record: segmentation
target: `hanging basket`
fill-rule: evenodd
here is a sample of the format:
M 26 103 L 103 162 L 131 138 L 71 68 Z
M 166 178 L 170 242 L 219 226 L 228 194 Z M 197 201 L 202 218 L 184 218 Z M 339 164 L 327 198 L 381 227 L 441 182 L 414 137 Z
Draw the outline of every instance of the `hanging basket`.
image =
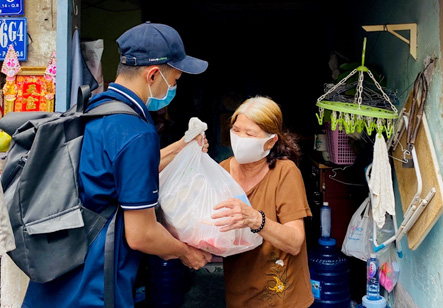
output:
M 341 130 L 337 130 L 333 131 L 331 128 L 331 123 L 327 121 L 326 125 L 327 146 L 329 157 L 330 162 L 340 165 L 350 165 L 354 163 L 356 156 L 349 143 L 349 136 L 345 132 Z

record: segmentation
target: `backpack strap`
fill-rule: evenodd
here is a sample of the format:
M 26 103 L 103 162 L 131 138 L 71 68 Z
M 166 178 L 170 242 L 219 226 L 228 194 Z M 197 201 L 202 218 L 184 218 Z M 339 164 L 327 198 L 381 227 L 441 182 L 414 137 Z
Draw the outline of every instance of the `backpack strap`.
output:
M 104 307 L 109 308 L 113 308 L 115 305 L 114 291 L 115 293 L 115 225 L 119 210 L 117 205 L 117 209 L 114 213 L 114 207 L 109 207 L 100 213 L 108 219 L 114 214 L 110 222 L 106 233 L 104 263 Z M 142 118 L 139 114 L 128 105 L 120 101 L 112 100 L 104 103 L 82 114 L 81 117 L 88 119 L 117 114 L 125 114 L 132 115 Z
M 140 116 L 133 108 L 126 104 L 120 101 L 115 100 L 111 100 L 104 103 L 88 111 L 81 116 L 86 118 L 95 117 L 99 117 L 116 114 L 125 114 L 134 115 L 140 117 Z
M 85 111 L 87 103 L 89 100 L 91 96 L 91 90 L 89 85 L 80 85 L 78 89 L 77 103 L 76 106 L 76 112 L 81 113 L 82 113 Z
M 107 230 L 105 243 L 104 264 L 104 308 L 115 308 L 115 297 L 114 299 L 115 285 L 115 226 L 117 217 L 118 215 L 119 210 L 118 206 Z

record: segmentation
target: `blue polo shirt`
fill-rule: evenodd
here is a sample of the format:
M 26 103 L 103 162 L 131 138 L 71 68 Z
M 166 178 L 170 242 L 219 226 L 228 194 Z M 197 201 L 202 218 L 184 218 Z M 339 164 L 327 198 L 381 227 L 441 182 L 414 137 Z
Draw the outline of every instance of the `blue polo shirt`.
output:
M 157 205 L 159 181 L 159 170 L 160 154 L 159 139 L 151 117 L 143 101 L 133 92 L 119 84 L 111 83 L 106 92 L 92 97 L 88 110 L 110 100 L 119 100 L 131 106 L 140 116 L 117 114 L 91 120 L 86 124 L 79 167 L 80 196 L 85 207 L 98 212 L 110 205 L 118 205 L 124 210 L 135 210 L 151 208 Z M 94 307 L 104 307 L 104 249 L 107 226 L 105 226 L 96 239 L 90 246 L 84 265 L 50 282 L 42 284 L 30 282 L 24 302 L 22 307 Z M 133 289 L 140 258 L 140 253 L 129 248 L 124 237 L 124 222 L 121 210 L 116 222 L 115 255 L 115 307 L 130 307 L 134 305 Z

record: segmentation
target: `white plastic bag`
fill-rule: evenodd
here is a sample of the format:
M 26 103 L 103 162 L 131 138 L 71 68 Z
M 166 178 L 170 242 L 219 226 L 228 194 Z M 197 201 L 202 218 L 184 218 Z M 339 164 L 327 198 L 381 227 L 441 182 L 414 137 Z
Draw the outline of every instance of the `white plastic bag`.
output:
M 167 229 L 178 239 L 190 245 L 219 256 L 225 257 L 254 249 L 262 243 L 262 237 L 251 232 L 248 228 L 233 230 L 225 232 L 220 232 L 218 227 L 213 225 L 214 221 L 210 216 L 216 212 L 212 209 L 215 205 L 232 197 L 238 198 L 249 205 L 249 202 L 244 192 L 227 171 L 215 162 L 207 153 L 203 153 L 197 141 L 191 141 L 160 174 L 159 202 Z
M 373 230 L 373 221 L 370 212 L 370 199 L 368 196 L 353 215 L 348 226 L 345 238 L 342 245 L 342 251 L 345 255 L 355 257 L 364 261 L 368 259 L 373 251 L 373 244 L 372 240 Z
M 398 263 L 398 259 L 397 252 L 393 244 L 388 245 L 387 251 L 383 256 L 379 257 L 380 270 L 379 271 L 379 280 L 381 285 L 390 293 L 395 287 L 399 277 L 400 268 Z

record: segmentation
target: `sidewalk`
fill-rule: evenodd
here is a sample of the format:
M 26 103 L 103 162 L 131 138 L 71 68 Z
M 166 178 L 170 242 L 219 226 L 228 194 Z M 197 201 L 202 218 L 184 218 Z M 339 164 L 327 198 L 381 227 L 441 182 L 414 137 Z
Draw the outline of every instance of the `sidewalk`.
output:
M 185 294 L 184 304 L 179 308 L 205 308 L 209 307 L 214 308 L 226 308 L 224 296 L 224 288 L 223 273 L 222 269 L 218 268 L 213 273 L 209 273 L 206 269 L 201 269 L 196 272 L 191 289 Z
M 180 308 L 205 308 L 209 307 L 214 308 L 225 308 L 224 289 L 223 272 L 222 268 L 216 268 L 214 272 L 209 272 L 204 268 L 195 272 L 190 290 L 185 294 L 184 303 Z M 0 282 L 0 308 L 1 306 L 1 280 Z M 1 276 L 1 256 L 0 258 L 0 278 Z

